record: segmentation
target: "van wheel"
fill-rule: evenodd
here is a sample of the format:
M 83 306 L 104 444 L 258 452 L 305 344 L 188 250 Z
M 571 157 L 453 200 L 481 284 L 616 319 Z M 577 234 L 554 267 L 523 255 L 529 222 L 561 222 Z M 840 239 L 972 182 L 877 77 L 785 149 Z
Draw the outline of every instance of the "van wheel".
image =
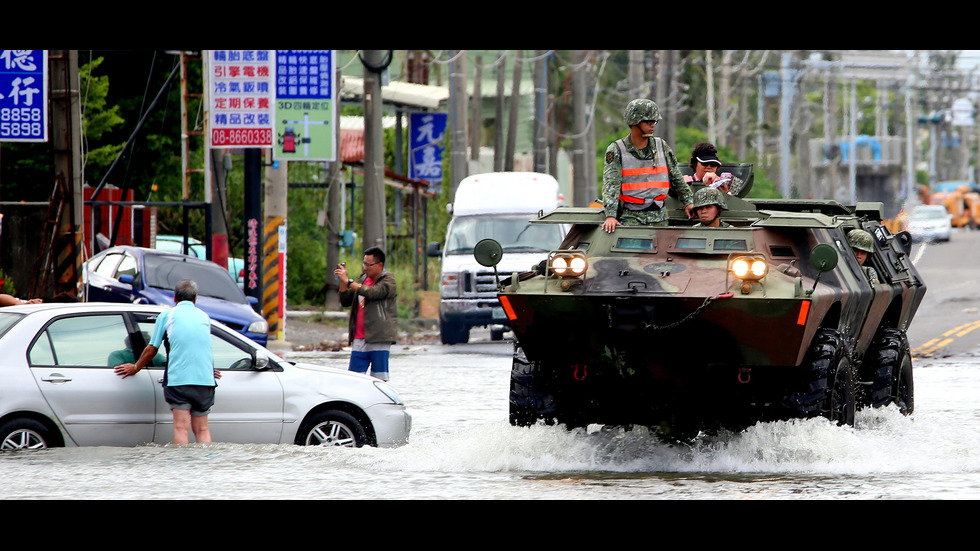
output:
M 463 325 L 445 321 L 440 321 L 440 335 L 442 343 L 449 345 L 467 343 L 469 339 L 469 328 Z

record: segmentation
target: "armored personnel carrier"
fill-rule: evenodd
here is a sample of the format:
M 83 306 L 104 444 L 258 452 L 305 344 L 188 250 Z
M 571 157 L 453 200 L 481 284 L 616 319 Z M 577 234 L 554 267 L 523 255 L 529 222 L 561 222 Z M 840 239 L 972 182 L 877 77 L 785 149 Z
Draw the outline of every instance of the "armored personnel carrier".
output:
M 602 230 L 602 208 L 561 207 L 532 219 L 535 224 L 570 224 L 570 232 L 545 261 L 524 272 L 497 274 L 499 298 L 515 337 L 510 388 L 510 423 L 525 426 L 541 422 L 577 427 L 591 424 L 649 426 L 670 437 L 689 437 L 701 431 L 738 430 L 760 421 L 823 416 L 839 424 L 853 424 L 856 408 L 895 405 L 907 414 L 913 411 L 912 363 L 906 332 L 927 288 L 909 259 L 911 238 L 905 231 L 894 235 L 882 224 L 883 204 L 862 202 L 850 207 L 831 200 L 744 199 L 752 184 L 752 165 L 736 164 L 722 167 L 745 180 L 739 196 L 729 195 L 721 217 L 730 227 L 697 227 L 674 197 L 667 198 L 668 226 L 620 226 L 611 234 Z M 848 233 L 862 228 L 874 238 L 866 265 L 873 266 L 878 278 L 871 281 L 848 242 Z M 503 253 L 498 243 L 486 238 L 475 247 L 474 256 L 484 267 L 496 266 Z

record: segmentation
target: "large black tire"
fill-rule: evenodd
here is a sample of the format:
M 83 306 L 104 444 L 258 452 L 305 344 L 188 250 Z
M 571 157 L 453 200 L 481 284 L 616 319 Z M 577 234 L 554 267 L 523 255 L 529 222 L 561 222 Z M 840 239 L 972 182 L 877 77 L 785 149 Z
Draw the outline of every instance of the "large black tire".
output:
M 59 446 L 60 443 L 48 428 L 43 424 L 33 419 L 22 418 L 20 419 L 13 419 L 5 423 L 0 428 L 0 450 L 33 450 Z
M 905 415 L 910 414 L 914 410 L 911 355 L 906 333 L 902 329 L 882 329 L 882 335 L 878 338 L 867 359 L 869 368 L 867 374 L 870 378 L 861 399 L 862 407 L 884 407 L 894 402 Z
M 509 400 L 509 416 L 510 424 L 516 426 L 530 426 L 535 424 L 540 420 L 550 425 L 555 424 L 557 417 L 557 410 L 555 398 L 552 391 L 551 379 L 542 370 L 540 364 L 528 360 L 520 346 L 515 345 L 512 365 Z
M 361 423 L 353 416 L 343 411 L 337 410 L 327 410 L 313 415 L 301 428 L 297 435 L 295 443 L 299 445 L 318 446 L 361 447 L 368 443 L 367 432 Z
M 440 320 L 440 332 L 441 342 L 448 345 L 461 344 L 467 343 L 469 339 L 469 328 L 464 325 Z
M 839 331 L 832 329 L 820 329 L 816 334 L 806 356 L 797 380 L 784 397 L 782 404 L 786 418 L 808 418 L 823 416 L 842 425 L 853 425 L 854 421 L 856 402 L 853 370 L 850 361 L 849 349 L 843 336 Z
M 841 355 L 836 362 L 835 367 L 828 382 L 829 391 L 824 413 L 825 417 L 840 426 L 854 426 L 855 418 L 857 397 L 856 393 L 853 368 L 848 355 Z

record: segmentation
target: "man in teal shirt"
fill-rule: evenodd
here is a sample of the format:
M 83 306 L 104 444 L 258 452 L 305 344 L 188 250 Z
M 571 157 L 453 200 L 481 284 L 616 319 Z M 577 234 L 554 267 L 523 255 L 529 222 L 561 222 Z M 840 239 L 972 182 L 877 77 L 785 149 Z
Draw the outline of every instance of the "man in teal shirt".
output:
M 161 313 L 155 322 L 153 336 L 136 363 L 126 363 L 115 366 L 114 371 L 123 378 L 135 374 L 150 363 L 163 343 L 167 348 L 167 364 L 164 376 L 164 398 L 171 407 L 174 420 L 174 444 L 184 444 L 189 442 L 189 431 L 193 431 L 197 442 L 211 442 L 207 416 L 214 402 L 215 389 L 220 372 L 214 368 L 212 355 L 209 316 L 195 305 L 198 291 L 197 284 L 193 280 L 183 279 L 175 286 L 174 299 L 176 306 Z

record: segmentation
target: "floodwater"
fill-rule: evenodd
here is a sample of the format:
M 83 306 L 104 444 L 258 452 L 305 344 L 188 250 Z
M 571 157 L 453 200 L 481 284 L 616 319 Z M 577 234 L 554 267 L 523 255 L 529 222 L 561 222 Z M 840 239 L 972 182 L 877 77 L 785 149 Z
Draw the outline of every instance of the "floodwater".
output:
M 905 418 L 893 408 L 859 412 L 855 427 L 837 427 L 822 419 L 760 424 L 738 434 L 722 434 L 683 447 L 662 442 L 644 430 L 598 429 L 568 431 L 558 427 L 515 428 L 508 424 L 509 344 L 417 347 L 392 351 L 392 381 L 406 402 L 415 420 L 409 445 L 393 449 L 310 448 L 288 445 L 201 444 L 134 447 L 67 448 L 0 454 L 4 499 L 157 499 L 556 500 L 655 500 L 932 499 L 958 500 L 980 498 L 980 412 L 975 403 L 980 391 L 980 369 L 967 358 L 917 359 L 914 370 L 915 414 Z M 293 354 L 290 359 L 345 368 L 348 357 L 342 353 Z

